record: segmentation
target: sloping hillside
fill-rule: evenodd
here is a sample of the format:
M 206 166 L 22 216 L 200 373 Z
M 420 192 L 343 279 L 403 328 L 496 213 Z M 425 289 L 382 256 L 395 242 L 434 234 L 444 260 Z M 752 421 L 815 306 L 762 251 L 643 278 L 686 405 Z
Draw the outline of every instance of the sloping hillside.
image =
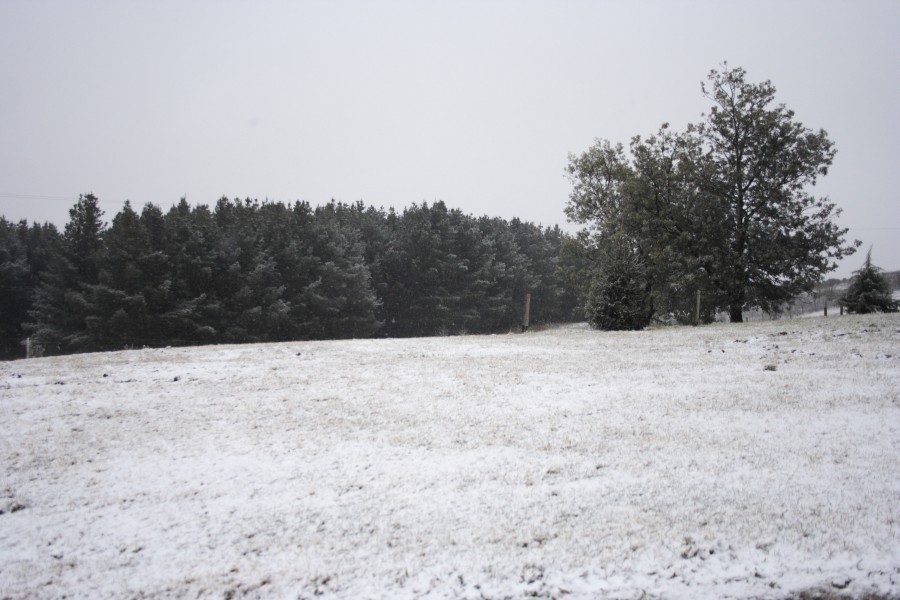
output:
M 783 598 L 803 590 L 818 589 L 859 597 L 869 592 L 900 596 L 900 316 L 877 314 L 608 334 L 577 327 L 522 335 L 277 344 L 133 351 L 0 363 L 0 459 L 0 597 L 77 598 L 167 597 L 506 598 Z

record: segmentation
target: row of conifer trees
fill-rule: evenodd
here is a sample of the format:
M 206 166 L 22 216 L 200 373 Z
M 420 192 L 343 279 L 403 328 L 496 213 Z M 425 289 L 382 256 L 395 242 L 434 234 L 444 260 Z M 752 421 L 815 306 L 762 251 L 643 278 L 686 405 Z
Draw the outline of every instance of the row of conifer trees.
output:
M 577 315 L 577 300 L 565 286 L 559 251 L 568 238 L 561 230 L 513 220 L 466 215 L 440 202 L 410 206 L 401 212 L 333 202 L 324 206 L 221 199 L 212 207 L 188 204 L 184 199 L 167 211 L 150 203 L 137 212 L 128 202 L 107 226 L 95 195 L 81 196 L 61 233 L 51 224 L 12 223 L 0 217 L 0 285 L 2 289 L 0 335 L 4 358 L 24 356 L 23 340 L 28 336 L 48 354 L 121 349 L 129 347 L 372 337 L 397 337 L 509 331 L 520 323 L 525 295 L 530 292 L 533 322 L 568 321 Z

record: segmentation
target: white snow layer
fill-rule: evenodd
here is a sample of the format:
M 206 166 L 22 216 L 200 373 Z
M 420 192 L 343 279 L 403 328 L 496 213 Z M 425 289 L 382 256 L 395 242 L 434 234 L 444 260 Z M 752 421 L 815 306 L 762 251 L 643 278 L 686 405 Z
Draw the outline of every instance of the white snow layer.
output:
M 154 349 L 0 363 L 0 512 L 0 597 L 69 598 L 267 597 L 286 598 L 785 598 L 808 589 L 860 597 L 868 593 L 900 595 L 900 317 L 880 314 L 607 334 L 578 327 L 515 335 Z

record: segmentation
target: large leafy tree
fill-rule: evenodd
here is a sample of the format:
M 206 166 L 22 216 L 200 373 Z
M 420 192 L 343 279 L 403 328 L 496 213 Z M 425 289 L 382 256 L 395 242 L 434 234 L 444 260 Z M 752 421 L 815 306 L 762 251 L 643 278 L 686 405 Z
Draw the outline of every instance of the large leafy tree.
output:
M 808 191 L 830 167 L 836 150 L 825 131 L 813 131 L 803 126 L 783 104 L 774 104 L 775 89 L 771 82 L 751 83 L 742 68 L 711 71 L 702 93 L 714 103 L 703 121 L 678 134 L 664 125 L 654 137 L 632 139 L 629 157 L 622 146 L 601 140 L 581 156 L 571 156 L 568 171 L 574 188 L 566 211 L 571 219 L 591 226 L 583 240 L 599 252 L 611 237 L 626 238 L 646 270 L 645 298 L 652 313 L 684 314 L 688 300 L 701 290 L 707 318 L 716 310 L 727 310 L 732 321 L 741 321 L 744 310 L 755 307 L 772 310 L 802 292 L 808 291 L 836 266 L 836 260 L 854 252 L 859 243 L 848 244 L 834 219 L 840 212 L 827 198 L 817 198 Z
M 768 81 L 758 84 L 748 82 L 743 68 L 711 72 L 703 94 L 714 102 L 706 120 L 694 128 L 707 153 L 702 187 L 714 198 L 713 206 L 721 216 L 720 230 L 725 236 L 719 255 L 719 286 L 727 296 L 731 321 L 741 321 L 742 310 L 750 305 L 770 309 L 813 287 L 825 274 L 836 267 L 834 260 L 852 253 L 858 245 L 844 244 L 845 229 L 840 229 L 832 219 L 841 213 L 827 198 L 816 198 L 809 191 L 819 177 L 826 175 L 835 154 L 834 146 L 824 130 L 812 131 L 794 118 L 794 113 L 782 104 L 773 105 L 776 88 Z
M 590 282 L 591 294 L 582 289 L 581 295 L 590 299 L 604 297 L 599 288 L 609 277 L 597 271 L 605 269 L 604 262 L 614 257 L 620 266 L 640 265 L 642 296 L 639 303 L 648 320 L 655 315 L 671 315 L 683 319 L 687 319 L 689 299 L 695 297 L 695 291 L 702 291 L 708 305 L 716 303 L 719 295 L 713 284 L 715 245 L 720 244 L 723 236 L 718 230 L 720 219 L 711 208 L 711 199 L 698 189 L 698 174 L 702 157 L 698 142 L 685 134 L 675 134 L 664 124 L 658 133 L 646 139 L 635 137 L 630 144 L 630 158 L 622 145 L 600 140 L 583 155 L 570 157 L 569 174 L 574 188 L 566 210 L 570 219 L 590 226 L 574 240 L 581 249 L 573 253 L 573 244 L 569 244 L 568 255 L 581 254 L 583 262 L 587 258 L 587 272 L 580 277 L 585 283 Z M 592 299 L 586 313 L 595 313 L 597 309 Z M 633 256 L 626 260 L 625 250 Z M 637 291 L 632 287 L 629 297 Z

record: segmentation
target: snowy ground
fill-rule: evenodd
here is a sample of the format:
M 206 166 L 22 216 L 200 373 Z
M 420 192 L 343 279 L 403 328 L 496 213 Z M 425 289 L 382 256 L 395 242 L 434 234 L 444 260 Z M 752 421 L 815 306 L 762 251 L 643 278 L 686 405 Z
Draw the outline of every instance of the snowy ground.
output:
M 146 350 L 0 363 L 0 598 L 252 597 L 415 598 L 784 598 L 810 588 L 858 597 L 870 592 L 900 597 L 900 317 L 884 315 L 661 329 L 637 333 L 601 333 L 578 327 L 516 335 Z

